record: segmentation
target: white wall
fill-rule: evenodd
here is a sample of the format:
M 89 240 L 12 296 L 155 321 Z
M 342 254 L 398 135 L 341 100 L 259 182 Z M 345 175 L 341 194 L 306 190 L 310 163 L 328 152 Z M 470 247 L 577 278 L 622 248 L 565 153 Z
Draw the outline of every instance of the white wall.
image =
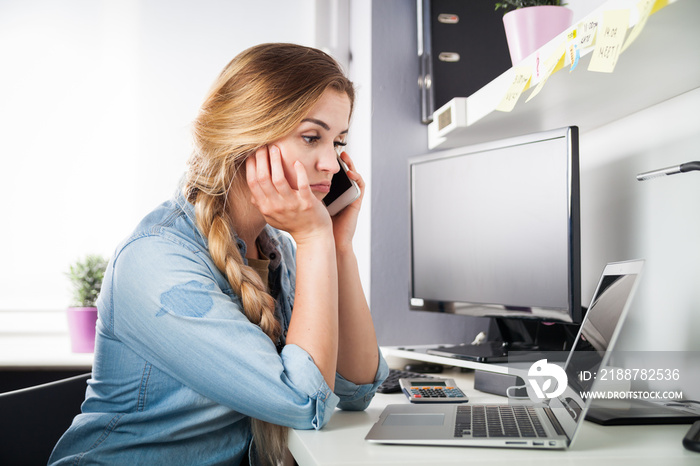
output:
M 700 350 L 700 261 L 700 210 L 697 205 L 700 198 L 700 172 L 691 172 L 640 182 L 635 179 L 637 173 L 699 160 L 700 130 L 696 116 L 700 103 L 700 88 L 602 127 L 580 135 L 581 169 L 582 279 L 584 303 L 590 299 L 598 275 L 607 261 L 640 258 L 646 259 L 644 276 L 620 340 L 620 348 L 633 350 Z
M 206 0 L 194 2 L 185 0 L 1 0 L 0 5 L 0 156 L 4 198 L 0 240 L 0 309 L 61 309 L 69 304 L 68 282 L 64 275 L 70 262 L 90 252 L 109 256 L 118 243 L 150 209 L 173 194 L 190 151 L 189 126 L 208 87 L 230 59 L 245 48 L 261 42 L 284 41 L 315 45 L 315 0 Z
M 582 281 L 584 302 L 590 299 L 598 275 L 607 261 L 642 258 L 646 261 L 642 279 L 616 349 L 641 352 L 627 355 L 637 359 L 636 368 L 643 364 L 653 364 L 654 358 L 664 357 L 661 368 L 673 364 L 680 372 L 680 382 L 655 383 L 654 388 L 682 389 L 685 398 L 694 399 L 700 395 L 700 386 L 697 382 L 698 366 L 697 352 L 700 348 L 700 235 L 700 172 L 691 172 L 640 182 L 635 179 L 638 173 L 700 159 L 697 148 L 700 144 L 700 127 L 695 116 L 700 102 L 700 87 L 687 93 L 580 136 L 581 168 Z
M 349 143 L 347 149 L 366 184 L 362 207 L 353 244 L 357 258 L 361 281 L 368 301 L 371 295 L 371 222 L 372 200 L 372 115 L 373 111 L 372 88 L 372 31 L 371 0 L 339 0 L 349 2 L 349 45 L 351 56 L 349 63 L 349 76 L 355 85 L 356 97 L 354 112 L 351 124 L 351 133 L 348 138 Z M 323 2 L 328 0 L 317 0 Z

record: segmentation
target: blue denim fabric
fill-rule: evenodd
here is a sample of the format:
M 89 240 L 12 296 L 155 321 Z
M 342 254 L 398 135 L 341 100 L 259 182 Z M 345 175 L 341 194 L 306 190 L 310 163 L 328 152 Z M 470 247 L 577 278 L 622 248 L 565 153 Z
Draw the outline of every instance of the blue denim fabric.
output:
M 284 334 L 276 345 L 244 316 L 240 299 L 211 260 L 206 241 L 195 226 L 193 206 L 180 195 L 156 208 L 117 249 L 108 267 L 99 301 L 95 359 L 82 410 L 55 448 L 49 464 L 238 464 L 247 453 L 251 440 L 250 417 L 300 429 L 320 429 L 329 421 L 334 409 L 364 410 L 389 371 L 381 355 L 374 384 L 357 385 L 337 375 L 333 393 L 307 352 L 295 345 L 283 345 L 293 306 L 295 281 L 295 250 L 291 239 L 267 225 L 262 250 L 270 259 L 270 286 Z M 244 258 L 247 245 L 237 240 Z

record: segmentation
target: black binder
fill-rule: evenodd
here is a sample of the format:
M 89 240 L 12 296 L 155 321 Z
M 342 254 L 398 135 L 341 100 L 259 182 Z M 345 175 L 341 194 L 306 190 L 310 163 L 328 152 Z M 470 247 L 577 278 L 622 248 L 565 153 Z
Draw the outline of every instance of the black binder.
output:
M 418 21 L 419 33 L 419 52 L 421 64 L 422 120 L 426 124 L 432 121 L 432 113 L 455 97 L 467 97 L 494 79 L 512 66 L 502 20 L 503 10 L 495 11 L 494 2 L 479 0 L 422 0 L 419 9 Z

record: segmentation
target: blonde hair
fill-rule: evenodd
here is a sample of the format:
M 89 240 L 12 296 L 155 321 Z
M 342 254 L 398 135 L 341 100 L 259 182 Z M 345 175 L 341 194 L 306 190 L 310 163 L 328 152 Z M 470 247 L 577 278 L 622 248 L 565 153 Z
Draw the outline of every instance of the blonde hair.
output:
M 234 226 L 227 212 L 226 203 L 229 191 L 240 184 L 237 174 L 244 171 L 244 160 L 259 148 L 292 132 L 308 114 L 327 89 L 347 94 L 352 107 L 354 100 L 353 84 L 346 78 L 337 62 L 320 50 L 293 44 L 262 44 L 246 50 L 234 58 L 223 70 L 211 88 L 193 124 L 194 150 L 190 160 L 184 188 L 185 197 L 195 206 L 197 226 L 208 241 L 209 252 L 215 264 L 226 277 L 234 292 L 241 298 L 244 313 L 252 323 L 259 325 L 275 344 L 281 332 L 280 324 L 275 317 L 275 303 L 255 271 L 245 265 L 234 238 Z M 254 419 L 252 425 L 257 450 L 262 458 L 273 465 L 282 458 L 286 444 L 286 428 Z

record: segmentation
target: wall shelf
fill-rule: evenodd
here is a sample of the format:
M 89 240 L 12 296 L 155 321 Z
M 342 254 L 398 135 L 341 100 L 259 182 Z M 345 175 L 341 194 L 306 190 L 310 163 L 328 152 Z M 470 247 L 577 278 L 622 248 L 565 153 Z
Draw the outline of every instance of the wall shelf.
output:
M 591 72 L 587 70 L 594 48 L 585 49 L 577 67 L 571 72 L 568 64 L 554 72 L 548 79 L 539 93 L 528 102 L 526 100 L 540 80 L 534 74 L 529 86 L 522 94 L 512 112 L 502 112 L 495 110 L 515 78 L 515 68 L 510 69 L 470 96 L 455 98 L 434 113 L 434 120 L 428 127 L 429 149 L 446 149 L 576 124 L 584 133 L 687 92 L 700 86 L 700 61 L 697 57 L 697 24 L 700 19 L 700 2 L 693 0 L 657 0 L 655 9 L 636 41 L 622 53 L 612 73 Z M 600 21 L 605 10 L 630 9 L 630 29 L 638 21 L 637 0 L 611 0 L 524 60 L 521 65 L 534 66 L 538 59 L 546 60 L 578 24 L 589 21 Z M 440 114 L 450 111 L 451 124 L 439 128 Z

